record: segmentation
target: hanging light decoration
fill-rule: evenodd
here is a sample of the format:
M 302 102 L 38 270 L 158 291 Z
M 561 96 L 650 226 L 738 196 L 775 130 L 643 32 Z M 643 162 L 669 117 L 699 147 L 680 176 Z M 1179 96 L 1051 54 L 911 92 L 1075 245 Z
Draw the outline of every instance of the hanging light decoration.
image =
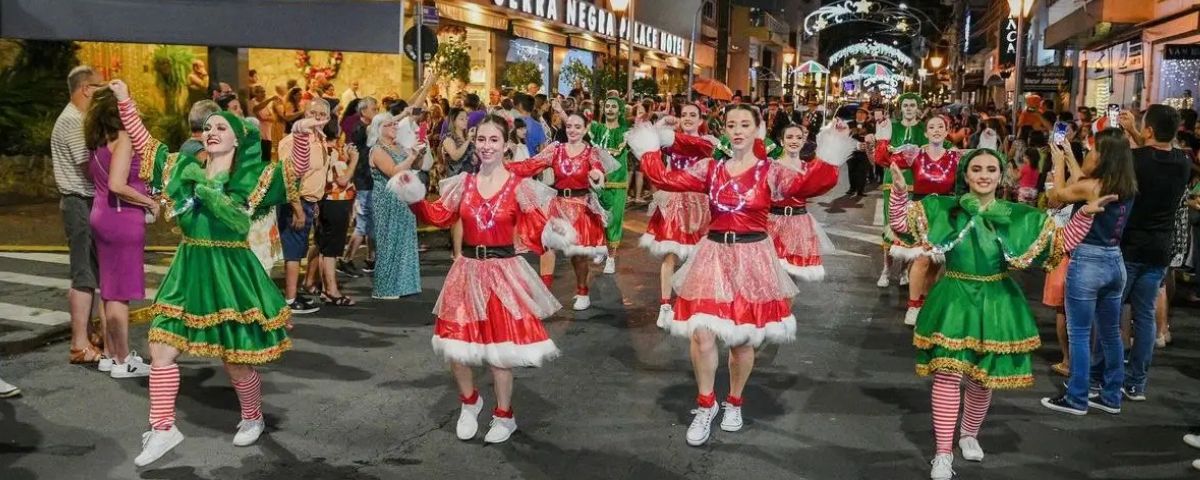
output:
M 894 60 L 899 64 L 904 66 L 911 67 L 914 63 L 914 59 L 897 48 L 889 45 L 879 43 L 872 40 L 869 40 L 852 44 L 835 52 L 830 56 L 829 61 L 830 65 L 837 64 L 848 59 L 853 63 L 857 63 L 857 57 L 882 57 Z
M 866 22 L 885 27 L 887 31 L 892 31 L 904 34 L 914 31 L 920 31 L 922 26 L 920 18 L 903 4 L 897 4 L 890 0 L 842 0 L 820 7 L 806 16 L 803 25 L 806 36 L 812 36 L 830 27 L 851 22 Z

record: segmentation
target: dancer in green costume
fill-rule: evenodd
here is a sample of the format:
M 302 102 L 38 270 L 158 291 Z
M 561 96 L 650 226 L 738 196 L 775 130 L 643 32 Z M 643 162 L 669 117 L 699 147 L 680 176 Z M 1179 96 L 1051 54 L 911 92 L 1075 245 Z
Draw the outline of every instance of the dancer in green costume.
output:
M 888 151 L 875 152 L 877 156 L 882 155 L 886 158 L 902 147 L 907 146 L 921 147 L 928 143 L 922 118 L 922 111 L 925 101 L 919 94 L 909 92 L 898 96 L 900 120 L 885 121 L 886 128 L 877 129 L 876 141 L 887 140 Z M 885 169 L 882 186 L 883 196 L 884 231 L 883 236 L 884 266 L 877 285 L 882 288 L 890 285 L 890 278 L 893 267 L 893 257 L 905 262 L 910 261 L 920 254 L 921 250 L 915 246 L 910 236 L 896 233 L 889 227 L 890 217 L 889 194 L 892 182 L 892 169 Z M 908 185 L 913 183 L 912 170 L 905 169 L 902 174 Z M 907 271 L 901 274 L 901 285 L 907 285 Z
M 175 360 L 182 353 L 222 359 L 241 404 L 241 420 L 233 443 L 240 447 L 254 443 L 265 428 L 261 408 L 261 380 L 251 365 L 270 363 L 293 346 L 286 329 L 290 326 L 290 312 L 281 293 L 261 266 L 246 239 L 252 221 L 274 212 L 274 207 L 298 196 L 300 176 L 307 170 L 309 148 L 319 131 L 314 120 L 301 120 L 292 128 L 298 139 L 293 150 L 282 155 L 290 162 L 263 161 L 258 128 L 225 111 L 208 117 L 204 131 L 205 159 L 189 154 L 171 153 L 145 129 L 125 84 L 118 80 L 110 84 L 118 99 L 123 123 L 141 160 L 139 175 L 156 194 L 160 194 L 167 217 L 174 219 L 182 233 L 182 241 L 151 308 L 155 316 L 149 334 L 152 365 L 149 381 L 151 431 L 143 435 L 143 450 L 134 461 L 138 467 L 150 464 L 184 440 L 175 423 L 175 401 L 179 388 L 180 375 Z
M 603 104 L 602 117 L 603 121 L 593 121 L 589 128 L 590 139 L 593 144 L 606 150 L 620 166 L 607 174 L 605 184 L 599 195 L 600 204 L 608 213 L 609 222 L 606 226 L 606 237 L 608 245 L 608 256 L 605 263 L 604 273 L 609 274 L 615 273 L 615 259 L 623 234 L 623 221 L 628 192 L 630 174 L 629 167 L 629 152 L 625 140 L 625 133 L 630 129 L 630 123 L 627 117 L 625 104 L 619 97 L 608 97 Z
M 916 371 L 920 376 L 933 375 L 932 399 L 936 452 L 932 465 L 931 479 L 952 479 L 953 439 L 962 401 L 961 384 L 966 380 L 965 408 L 962 413 L 959 445 L 965 460 L 981 461 L 984 455 L 976 437 L 990 405 L 991 390 L 1030 387 L 1033 383 L 1031 352 L 1040 346 L 1038 329 L 1023 292 L 1008 272 L 1039 265 L 1051 268 L 1081 241 L 1091 227 L 1092 215 L 1117 198 L 1114 194 L 1088 202 L 1062 230 L 1043 212 L 1032 207 L 997 199 L 995 193 L 1005 173 L 1002 155 L 994 150 L 980 148 L 960 161 L 954 196 L 930 195 L 915 203 L 907 196 L 908 184 L 894 164 L 890 226 L 897 232 L 911 235 L 919 246 L 945 258 L 946 275 L 933 286 L 916 322 L 913 344 L 917 348 Z

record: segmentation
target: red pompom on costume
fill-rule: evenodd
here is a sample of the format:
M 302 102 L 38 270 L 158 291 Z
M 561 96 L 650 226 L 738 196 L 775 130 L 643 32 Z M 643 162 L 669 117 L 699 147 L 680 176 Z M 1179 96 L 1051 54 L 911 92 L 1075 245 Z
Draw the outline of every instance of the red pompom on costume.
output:
M 599 148 L 588 144 L 575 156 L 568 155 L 567 144 L 553 143 L 537 155 L 526 160 L 506 163 L 506 169 L 522 177 L 533 177 L 552 167 L 555 180 L 553 186 L 557 193 L 550 205 L 549 220 L 542 237 L 542 243 L 548 248 L 561 251 L 564 255 L 601 257 L 607 255 L 607 243 L 605 229 L 608 220 L 606 211 L 601 207 L 597 197 L 591 190 L 589 175 L 592 170 L 606 171 L 611 170 L 602 157 L 605 153 Z

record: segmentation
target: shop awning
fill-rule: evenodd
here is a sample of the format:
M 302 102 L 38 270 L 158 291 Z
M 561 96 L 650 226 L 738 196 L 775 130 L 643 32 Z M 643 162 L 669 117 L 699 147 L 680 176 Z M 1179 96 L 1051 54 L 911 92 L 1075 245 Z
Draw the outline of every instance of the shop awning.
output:
M 292 49 L 307 49 L 391 53 L 399 52 L 401 2 L 312 0 L 5 0 L 0 3 L 0 37 L 48 40 L 74 40 Z

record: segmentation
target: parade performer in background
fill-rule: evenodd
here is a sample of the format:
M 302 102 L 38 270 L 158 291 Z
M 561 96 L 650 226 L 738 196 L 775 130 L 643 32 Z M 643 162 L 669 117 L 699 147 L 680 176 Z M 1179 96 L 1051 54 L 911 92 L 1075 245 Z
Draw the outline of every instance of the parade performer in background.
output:
M 646 232 L 639 241 L 640 245 L 662 260 L 660 275 L 661 298 L 658 325 L 663 326 L 675 317 L 671 303 L 672 291 L 671 279 L 679 262 L 687 259 L 704 235 L 711 217 L 707 198 L 704 193 L 657 190 L 648 208 L 649 219 Z M 698 105 L 685 103 L 680 109 L 680 116 L 677 121 L 679 127 L 670 144 L 663 143 L 663 155 L 667 167 L 672 170 L 686 170 L 698 161 L 712 156 L 713 149 L 712 136 L 707 140 L 700 137 L 699 131 L 703 121 Z
M 807 209 L 808 198 L 822 195 L 837 185 L 840 165 L 845 159 L 835 158 L 805 161 L 801 159 L 801 151 L 807 140 L 804 128 L 793 123 L 782 130 L 782 144 L 784 153 L 775 163 L 794 171 L 796 175 L 807 178 L 804 183 L 806 188 L 786 197 L 773 197 L 768 218 L 768 233 L 771 238 L 780 262 L 788 273 L 798 280 L 811 282 L 824 280 L 825 273 L 821 257 L 822 251 L 834 251 L 834 246 Z M 834 136 L 819 137 L 817 142 L 833 143 L 842 138 Z M 834 130 L 849 129 L 843 120 L 835 120 Z M 858 146 L 849 136 L 846 141 L 853 143 L 839 146 L 854 151 Z M 826 145 L 827 150 L 834 145 Z
M 110 84 L 119 101 L 122 121 L 141 160 L 139 175 L 155 192 L 160 192 L 167 218 L 175 219 L 184 237 L 151 309 L 155 316 L 149 334 L 152 365 L 149 382 L 151 430 L 143 435 L 142 451 L 134 461 L 138 467 L 150 464 L 179 444 L 184 437 L 175 424 L 175 405 L 181 375 L 175 359 L 182 353 L 219 358 L 223 361 L 241 405 L 241 421 L 234 439 L 235 446 L 251 446 L 266 429 L 261 409 L 261 379 L 252 366 L 276 360 L 293 345 L 285 327 L 290 327 L 290 311 L 278 288 L 267 275 L 246 240 L 252 221 L 272 213 L 275 207 L 299 196 L 299 180 L 308 169 L 309 150 L 320 143 L 321 130 L 315 120 L 299 120 L 292 130 L 297 139 L 290 151 L 281 151 L 281 162 L 263 161 L 259 130 L 226 111 L 207 118 L 204 134 L 205 162 L 187 154 L 172 154 L 145 129 L 125 83 L 118 80 Z
M 611 96 L 603 102 L 602 122 L 593 120 L 588 130 L 592 144 L 606 151 L 617 163 L 619 167 L 607 173 L 604 186 L 599 195 L 599 200 L 608 215 L 608 222 L 605 228 L 605 235 L 608 249 L 603 272 L 607 274 L 615 273 L 616 256 L 623 234 L 623 222 L 626 203 L 628 199 L 628 191 L 630 175 L 628 150 L 625 140 L 625 134 L 629 131 L 630 122 L 627 116 L 625 103 L 619 97 Z
M 1009 271 L 1041 265 L 1051 267 L 1083 239 L 1092 223 L 1092 216 L 1117 197 L 1113 194 L 1091 201 L 1061 230 L 1049 216 L 1034 208 L 996 198 L 996 189 L 1005 174 L 1002 153 L 982 149 L 971 152 L 960 163 L 954 196 L 931 195 L 917 202 L 909 202 L 907 183 L 898 164 L 893 166 L 890 225 L 896 232 L 911 235 L 934 252 L 945 257 L 946 275 L 934 285 L 918 317 L 912 344 L 917 348 L 916 371 L 921 376 L 933 375 L 932 415 L 936 446 L 931 473 L 932 480 L 950 480 L 953 476 L 953 438 L 963 402 L 961 384 L 966 383 L 965 406 L 961 412 L 959 446 L 965 459 L 980 462 L 985 454 L 976 438 L 990 406 L 992 390 L 1032 387 L 1033 383 L 1031 352 L 1040 346 L 1039 332 L 1031 311 L 1017 282 L 1009 276 Z
M 617 170 L 617 164 L 604 150 L 584 141 L 586 122 L 581 114 L 569 114 L 564 123 L 567 137 L 567 143 L 553 143 L 535 156 L 526 160 L 510 162 L 505 165 L 508 170 L 522 177 L 535 177 L 547 169 L 553 169 L 557 195 L 551 204 L 550 217 L 542 240 L 547 249 L 541 258 L 540 267 L 541 278 L 547 287 L 551 286 L 555 264 L 555 255 L 550 249 L 557 250 L 570 257 L 576 279 L 576 292 L 573 309 L 577 311 L 585 310 L 591 306 L 588 288 L 588 263 L 591 259 L 602 258 L 607 254 L 605 227 L 610 221 L 595 192 L 603 188 L 604 172 Z
M 917 201 L 929 195 L 953 195 L 960 153 L 952 149 L 946 139 L 950 122 L 946 116 L 936 115 L 926 120 L 925 131 L 929 143 L 919 148 L 911 145 L 902 146 L 892 154 L 892 164 L 900 166 L 907 177 L 913 179 L 911 191 L 912 200 Z M 931 253 L 928 246 L 914 239 L 915 249 L 893 248 L 890 252 L 894 259 L 911 263 L 909 274 L 909 297 L 904 322 L 908 327 L 914 324 L 930 287 L 936 280 L 943 257 Z
M 514 175 L 504 168 L 503 160 L 509 128 L 506 119 L 490 114 L 477 125 L 472 141 L 480 163 L 478 173 L 462 173 L 440 182 L 438 201 L 425 201 L 425 188 L 411 171 L 401 172 L 387 186 L 410 207 L 421 221 L 444 228 L 462 220 L 464 245 L 462 254 L 453 261 L 434 309 L 437 318 L 431 345 L 450 364 L 462 404 L 456 430 L 459 440 L 473 440 L 479 427 L 477 417 L 485 404 L 474 383 L 472 367 L 488 365 L 494 380 L 496 406 L 485 443 L 503 443 L 517 428 L 512 409 L 513 367 L 536 367 L 560 354 L 541 322 L 562 307 L 529 264 L 516 253 L 515 238 L 532 252 L 543 253 L 542 236 L 556 191 L 538 181 Z
M 738 104 L 727 109 L 724 127 L 730 138 L 733 156 L 724 162 L 705 158 L 684 169 L 668 170 L 662 158 L 660 135 L 670 138 L 675 133 L 647 128 L 636 129 L 627 137 L 631 150 L 640 158 L 643 172 L 656 187 L 668 191 L 708 193 L 712 218 L 708 233 L 675 277 L 674 317 L 665 328 L 674 335 L 691 339 L 691 357 L 698 390 L 697 407 L 685 439 L 690 446 L 703 445 L 710 437 L 711 425 L 718 412 L 714 383 L 718 363 L 716 339 L 730 346 L 730 388 L 721 425 L 722 431 L 739 431 L 742 427 L 742 393 L 753 367 L 755 348 L 765 342 L 785 342 L 794 339 L 796 327 L 790 301 L 798 290 L 780 263 L 766 233 L 772 198 L 787 198 L 809 189 L 809 184 L 823 177 L 819 174 L 801 175 L 770 160 L 760 136 L 762 121 L 755 108 Z M 818 145 L 818 157 L 846 161 L 851 151 L 822 151 Z M 837 168 L 818 160 L 810 166 L 813 170 Z M 848 136 L 848 130 L 826 134 Z
M 882 185 L 884 206 L 883 211 L 884 218 L 883 235 L 884 266 L 877 284 L 881 288 L 889 287 L 893 270 L 900 269 L 900 286 L 908 285 L 909 279 L 906 265 L 902 263 L 898 265 L 893 261 L 893 257 L 908 259 L 914 258 L 922 251 L 913 244 L 911 237 L 896 234 L 890 227 L 890 190 L 892 182 L 890 165 L 893 153 L 902 146 L 909 145 L 920 147 L 927 143 L 924 126 L 921 118 L 925 100 L 919 95 L 911 92 L 900 95 L 897 100 L 899 105 L 900 120 L 891 120 L 884 118 L 877 124 L 875 161 L 885 168 L 884 177 Z M 903 170 L 907 185 L 912 183 L 911 170 Z

